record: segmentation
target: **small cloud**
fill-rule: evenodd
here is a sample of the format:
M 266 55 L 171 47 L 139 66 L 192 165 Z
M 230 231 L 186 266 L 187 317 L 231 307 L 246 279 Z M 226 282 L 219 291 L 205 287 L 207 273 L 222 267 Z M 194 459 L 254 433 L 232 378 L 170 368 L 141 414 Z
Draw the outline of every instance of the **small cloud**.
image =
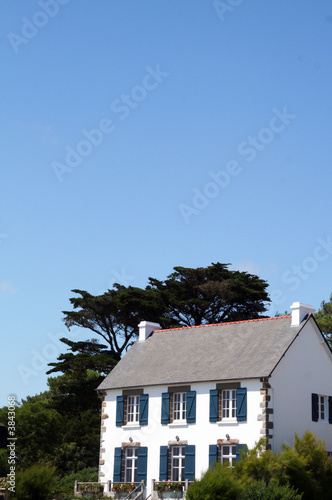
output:
M 14 287 L 9 283 L 9 282 L 4 281 L 0 282 L 0 292 L 1 294 L 8 293 L 15 293 L 16 291 Z

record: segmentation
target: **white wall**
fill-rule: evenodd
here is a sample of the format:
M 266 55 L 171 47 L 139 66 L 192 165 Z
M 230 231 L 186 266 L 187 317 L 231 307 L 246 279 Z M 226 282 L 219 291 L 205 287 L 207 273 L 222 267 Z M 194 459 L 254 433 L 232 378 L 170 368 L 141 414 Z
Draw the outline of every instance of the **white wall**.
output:
M 116 397 L 123 393 L 119 391 L 108 391 L 105 400 L 107 404 L 103 411 L 110 417 L 104 421 L 106 429 L 101 438 L 106 440 L 101 445 L 106 451 L 101 456 L 106 463 L 99 468 L 106 475 L 100 478 L 102 483 L 113 479 L 114 455 L 114 448 L 121 446 L 121 442 L 129 442 L 129 436 L 136 442 L 140 442 L 141 446 L 148 446 L 148 456 L 147 485 L 150 489 L 151 478 L 159 480 L 159 457 L 161 445 L 167 445 L 170 440 L 174 441 L 177 435 L 182 440 L 196 446 L 196 477 L 199 477 L 208 468 L 210 444 L 217 444 L 217 439 L 226 439 L 226 434 L 230 435 L 231 439 L 237 439 L 251 448 L 261 436 L 260 431 L 262 423 L 256 419 L 261 412 L 260 403 L 262 399 L 260 394 L 261 382 L 257 380 L 249 380 L 241 383 L 241 387 L 247 387 L 247 422 L 225 423 L 220 424 L 209 422 L 210 389 L 216 389 L 216 383 L 207 383 L 191 384 L 191 390 L 196 390 L 196 424 L 175 424 L 161 425 L 161 392 L 167 392 L 168 386 L 162 386 L 145 388 L 144 393 L 149 393 L 149 413 L 148 426 L 134 426 L 116 427 L 115 423 L 116 409 Z
M 327 450 L 332 451 L 332 424 L 312 421 L 311 398 L 312 393 L 332 396 L 332 355 L 322 338 L 313 320 L 306 324 L 273 373 L 270 382 L 274 390 L 274 451 L 280 451 L 282 442 L 293 445 L 295 431 L 301 436 L 308 430 L 314 433 L 316 437 L 325 441 Z

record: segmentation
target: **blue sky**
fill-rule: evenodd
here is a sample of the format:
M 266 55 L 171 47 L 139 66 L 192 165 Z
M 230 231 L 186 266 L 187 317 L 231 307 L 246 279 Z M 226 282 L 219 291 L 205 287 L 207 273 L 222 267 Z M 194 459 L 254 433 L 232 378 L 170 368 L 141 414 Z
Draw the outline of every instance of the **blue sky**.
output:
M 268 281 L 272 300 L 269 315 L 288 310 L 293 301 L 302 301 L 318 308 L 322 300 L 329 300 L 332 289 L 331 164 L 332 151 L 331 130 L 332 119 L 331 74 L 332 9 L 330 1 L 227 0 L 223 1 L 183 0 L 92 0 L 2 0 L 0 21 L 1 93 L 0 146 L 1 150 L 0 245 L 1 260 L 0 293 L 1 365 L 0 406 L 5 404 L 10 393 L 21 399 L 46 389 L 46 363 L 54 361 L 64 349 L 57 340 L 64 335 L 74 339 L 91 337 L 78 329 L 69 334 L 62 321 L 62 310 L 70 309 L 71 290 L 77 287 L 98 295 L 116 283 L 145 287 L 149 276 L 162 279 L 172 272 L 173 266 L 200 267 L 215 262 L 231 263 L 234 269 L 246 270 Z

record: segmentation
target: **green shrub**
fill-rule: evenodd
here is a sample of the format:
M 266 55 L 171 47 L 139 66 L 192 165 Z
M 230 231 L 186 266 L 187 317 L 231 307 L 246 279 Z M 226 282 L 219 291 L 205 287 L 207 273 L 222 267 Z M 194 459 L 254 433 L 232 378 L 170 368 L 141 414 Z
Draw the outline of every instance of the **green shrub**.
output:
M 236 500 L 239 496 L 243 489 L 242 485 L 235 475 L 233 469 L 217 463 L 213 469 L 208 469 L 206 473 L 202 476 L 200 481 L 194 482 L 187 491 L 186 498 L 188 500 Z
M 88 467 L 90 468 L 85 468 L 79 471 L 57 479 L 55 491 L 60 494 L 61 500 L 69 500 L 73 497 L 75 481 L 84 482 L 98 482 L 98 468 L 94 467 Z
M 279 459 L 284 471 L 282 479 L 284 483 L 288 483 L 295 487 L 299 492 L 303 492 L 303 500 L 332 500 L 332 466 L 329 458 L 325 450 L 325 444 L 322 440 L 317 440 L 311 432 L 307 431 L 301 439 L 296 433 L 293 447 L 284 444 L 282 452 Z
M 302 494 L 300 494 L 289 485 L 281 485 L 275 482 L 271 482 L 267 484 L 264 480 L 260 480 L 252 483 L 245 489 L 243 499 L 248 500 L 302 500 Z
M 16 474 L 15 494 L 10 497 L 16 500 L 48 500 L 52 498 L 52 492 L 54 489 L 56 482 L 56 471 L 54 467 L 36 464 L 23 471 L 18 471 Z

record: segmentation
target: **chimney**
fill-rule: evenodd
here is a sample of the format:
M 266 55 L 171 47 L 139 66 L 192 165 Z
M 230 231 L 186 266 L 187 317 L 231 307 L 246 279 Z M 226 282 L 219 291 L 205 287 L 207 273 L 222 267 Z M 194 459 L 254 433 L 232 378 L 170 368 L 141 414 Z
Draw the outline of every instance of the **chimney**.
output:
M 139 328 L 139 339 L 137 339 L 141 342 L 144 342 L 150 335 L 154 330 L 160 330 L 161 326 L 157 323 L 145 321 L 141 321 L 138 326 Z
M 315 309 L 313 306 L 304 304 L 299 302 L 294 302 L 291 306 L 292 313 L 292 317 L 291 326 L 298 326 L 303 320 L 307 314 L 312 313 L 312 315 L 315 311 Z

